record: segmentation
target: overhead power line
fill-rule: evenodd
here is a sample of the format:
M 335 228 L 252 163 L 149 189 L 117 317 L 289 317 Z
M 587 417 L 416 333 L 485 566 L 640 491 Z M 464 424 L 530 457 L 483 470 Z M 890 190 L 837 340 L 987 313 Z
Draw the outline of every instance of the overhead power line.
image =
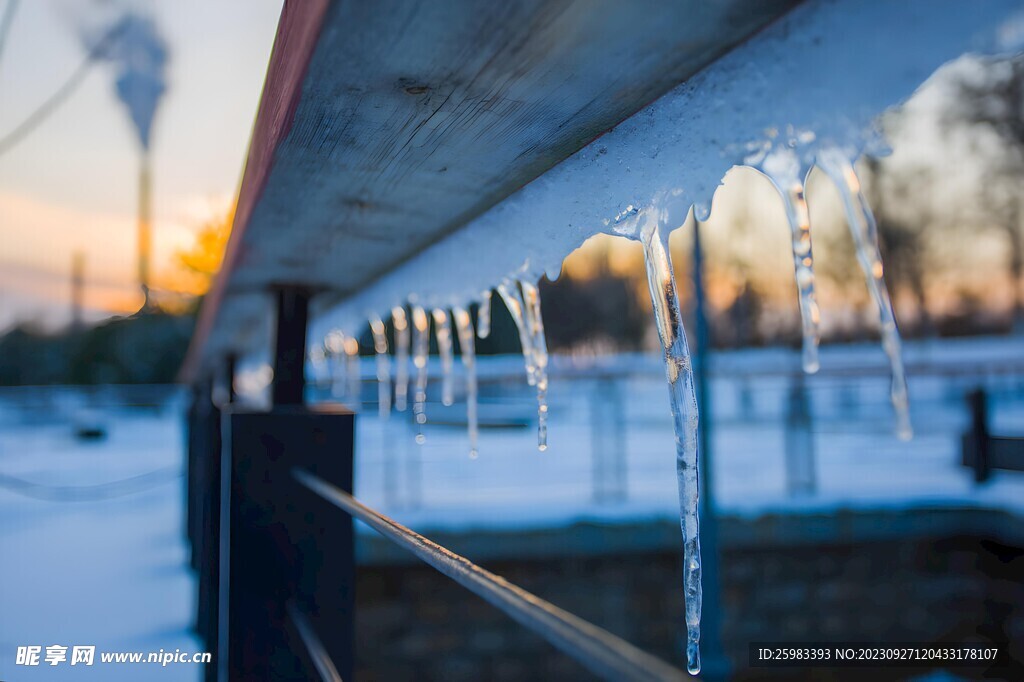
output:
M 17 126 L 0 139 L 0 156 L 9 151 L 24 139 L 59 108 L 74 92 L 82 83 L 92 67 L 107 51 L 120 36 L 125 28 L 125 22 L 119 22 L 108 30 L 86 55 L 84 59 L 66 81 L 49 97 Z M 13 13 L 8 3 L 8 10 L 5 14 L 5 23 L 8 16 Z
M 0 56 L 1 58 L 7 42 L 14 16 L 19 0 L 7 0 L 3 15 L 0 19 Z

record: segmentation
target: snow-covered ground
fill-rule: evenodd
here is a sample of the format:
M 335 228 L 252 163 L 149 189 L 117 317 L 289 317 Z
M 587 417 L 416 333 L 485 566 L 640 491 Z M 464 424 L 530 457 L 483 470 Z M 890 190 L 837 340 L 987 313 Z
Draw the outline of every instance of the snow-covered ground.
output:
M 9 390 L 0 395 L 0 679 L 197 679 L 200 667 L 186 664 L 14 667 L 18 645 L 97 645 L 97 651 L 195 651 L 200 646 L 190 632 L 195 591 L 183 538 L 183 404 L 178 396 L 161 410 L 124 407 L 115 395 L 95 399 L 111 430 L 106 441 L 83 442 L 73 439 L 70 418 L 85 400 L 74 392 Z M 381 423 L 368 402 L 357 423 L 357 494 L 366 502 L 416 529 L 549 527 L 587 518 L 612 522 L 677 518 L 673 436 L 659 358 L 634 356 L 600 360 L 559 360 L 552 375 L 549 450 L 536 451 L 535 402 L 518 358 L 488 359 L 481 371 L 484 420 L 521 425 L 482 430 L 479 459 L 469 460 L 462 404 L 442 409 L 432 380 L 425 443 L 418 447 L 408 411 Z M 714 492 L 718 509 L 737 514 L 947 506 L 993 507 L 1024 513 L 1024 474 L 996 471 L 991 482 L 979 488 L 959 462 L 959 438 L 968 418 L 962 392 L 980 382 L 992 389 L 992 430 L 1024 435 L 1024 345 L 1017 339 L 975 339 L 907 345 L 916 438 L 907 444 L 894 438 L 881 350 L 869 345 L 825 350 L 822 376 L 808 377 L 818 486 L 813 494 L 793 498 L 786 492 L 784 415 L 797 357 L 790 351 L 747 351 L 716 356 L 711 389 Z M 128 483 L 93 489 L 92 500 L 74 500 L 70 487 L 115 482 Z M 376 388 L 367 381 L 362 395 L 372 400 Z
M 1024 346 L 1019 340 L 994 338 L 907 344 L 915 438 L 908 443 L 895 438 L 883 352 L 872 344 L 824 349 L 821 374 L 803 379 L 809 393 L 817 484 L 811 495 L 793 496 L 787 492 L 785 467 L 786 415 L 790 388 L 800 364 L 796 352 L 764 349 L 716 355 L 710 393 L 712 418 L 702 422 L 710 428 L 715 504 L 723 512 L 751 516 L 769 512 L 924 506 L 990 506 L 1024 513 L 1024 473 L 997 471 L 988 484 L 975 486 L 971 472 L 960 465 L 960 437 L 968 422 L 964 392 L 978 384 L 990 388 L 991 429 L 995 433 L 1024 435 Z M 667 394 L 659 358 L 633 356 L 589 363 L 564 362 L 554 370 L 549 396 L 551 407 L 548 451 L 536 451 L 533 391 L 526 387 L 517 358 L 498 359 L 483 371 L 481 414 L 529 421 L 526 427 L 482 430 L 479 459 L 468 460 L 468 442 L 462 426 L 431 425 L 431 417 L 457 423 L 464 413 L 464 407 L 442 408 L 431 388 L 425 444 L 417 447 L 408 413 L 396 413 L 383 425 L 369 404 L 358 421 L 357 495 L 413 528 L 542 527 L 585 519 L 611 521 L 674 517 L 678 515 L 673 436 Z
M 182 534 L 183 511 L 182 434 L 180 412 L 169 409 L 161 412 L 116 410 L 107 440 L 86 443 L 73 438 L 71 425 L 59 411 L 68 404 L 59 400 L 53 413 L 37 415 L 37 423 L 25 423 L 25 416 L 0 406 L 0 470 L 5 485 L 0 486 L 0 680 L 198 680 L 200 665 L 100 664 L 100 652 L 198 651 L 200 644 L 189 631 L 194 607 L 194 587 Z M 89 486 L 127 479 L 152 472 L 150 476 L 119 486 L 92 489 L 98 499 L 75 501 L 68 486 Z M 17 646 L 42 646 L 41 664 L 37 667 L 15 666 Z M 72 646 L 97 646 L 94 666 L 70 665 Z M 45 663 L 46 646 L 66 645 L 68 660 L 52 667 Z M 11 478 L 48 485 L 45 489 L 11 489 Z

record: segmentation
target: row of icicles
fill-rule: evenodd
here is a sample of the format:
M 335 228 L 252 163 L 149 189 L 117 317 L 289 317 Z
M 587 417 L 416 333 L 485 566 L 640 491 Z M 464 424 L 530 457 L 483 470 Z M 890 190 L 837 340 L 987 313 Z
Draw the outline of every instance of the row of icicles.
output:
M 409 370 L 410 352 L 414 371 L 412 413 L 417 428 L 416 443 L 425 443 L 426 405 L 428 375 L 427 366 L 431 317 L 442 371 L 441 402 L 447 407 L 454 403 L 454 363 L 453 328 L 458 339 L 461 357 L 465 370 L 465 391 L 467 402 L 467 424 L 471 458 L 478 457 L 478 393 L 475 363 L 475 337 L 487 338 L 490 332 L 491 294 L 489 290 L 482 293 L 475 328 L 468 308 L 456 306 L 449 309 L 435 308 L 429 312 L 419 305 L 397 306 L 391 311 L 395 347 L 394 410 L 404 411 L 408 408 L 410 380 Z M 547 450 L 547 372 L 548 356 L 537 286 L 525 280 L 506 280 L 496 288 L 517 325 L 529 384 L 536 387 L 538 406 L 538 450 Z M 327 365 L 335 398 L 350 396 L 353 401 L 358 401 L 361 387 L 358 340 L 335 329 L 325 337 L 323 347 L 312 349 L 310 357 L 315 367 Z M 375 351 L 379 414 L 382 419 L 389 419 L 392 407 L 392 374 L 385 323 L 380 317 L 372 317 L 369 321 Z
M 653 310 L 665 361 L 677 448 L 677 472 L 684 551 L 684 582 L 687 634 L 687 668 L 693 675 L 700 671 L 701 568 L 698 517 L 699 486 L 697 441 L 698 416 L 692 369 L 668 246 L 669 226 L 649 222 L 640 232 Z M 474 337 L 486 338 L 490 331 L 491 291 L 480 295 L 476 332 L 466 307 L 427 310 L 415 304 L 391 309 L 395 343 L 394 410 L 408 409 L 410 347 L 414 372 L 412 410 L 417 429 L 416 442 L 424 443 L 424 433 L 430 320 L 432 316 L 442 371 L 442 404 L 451 406 L 454 396 L 452 369 L 454 364 L 452 327 L 458 336 L 465 373 L 470 457 L 478 455 L 477 383 L 475 369 Z M 901 353 L 901 344 L 891 301 L 884 279 L 875 220 L 850 161 L 839 150 L 823 150 L 815 162 L 839 190 L 858 259 L 879 316 L 882 344 L 891 366 L 891 401 L 894 407 L 899 438 L 911 437 L 907 388 Z M 803 337 L 802 366 L 807 373 L 817 372 L 820 314 L 816 300 L 809 214 L 802 181 L 770 177 L 782 198 L 790 230 Z M 538 449 L 547 448 L 547 421 L 548 357 L 538 289 L 534 283 L 523 280 L 506 280 L 495 288 L 516 323 L 522 348 L 528 384 L 536 388 L 538 405 Z M 341 381 L 332 376 L 335 387 L 346 386 L 350 395 L 359 397 L 358 341 L 333 331 L 312 356 L 313 362 L 332 361 L 346 377 Z M 376 356 L 380 416 L 387 419 L 392 409 L 392 376 L 385 325 L 379 316 L 369 319 Z

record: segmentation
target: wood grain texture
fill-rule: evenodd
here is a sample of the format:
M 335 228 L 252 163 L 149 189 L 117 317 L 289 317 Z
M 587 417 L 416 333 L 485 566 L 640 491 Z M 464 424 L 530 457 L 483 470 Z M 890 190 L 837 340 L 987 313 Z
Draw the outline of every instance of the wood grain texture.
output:
M 190 362 L 248 345 L 266 329 L 262 292 L 280 285 L 295 285 L 333 291 L 340 298 L 352 293 L 477 216 L 687 78 L 792 6 L 796 0 L 518 0 L 512 3 L 471 0 L 335 0 L 321 14 L 317 31 L 304 3 L 286 3 L 254 135 L 225 271 L 205 307 Z

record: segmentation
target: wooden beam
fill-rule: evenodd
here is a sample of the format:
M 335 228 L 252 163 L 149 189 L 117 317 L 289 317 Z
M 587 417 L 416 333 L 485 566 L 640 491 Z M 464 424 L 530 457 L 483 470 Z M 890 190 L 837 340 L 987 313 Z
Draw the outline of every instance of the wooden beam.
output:
M 204 307 L 187 367 L 192 371 L 213 355 L 237 349 L 263 334 L 269 299 L 261 294 L 279 285 L 300 285 L 350 295 L 473 219 L 689 77 L 795 4 L 797 0 L 673 0 L 521 0 L 510 3 L 482 3 L 475 0 L 395 0 L 298 3 L 289 0 L 285 5 L 240 194 L 238 212 L 222 274 Z

